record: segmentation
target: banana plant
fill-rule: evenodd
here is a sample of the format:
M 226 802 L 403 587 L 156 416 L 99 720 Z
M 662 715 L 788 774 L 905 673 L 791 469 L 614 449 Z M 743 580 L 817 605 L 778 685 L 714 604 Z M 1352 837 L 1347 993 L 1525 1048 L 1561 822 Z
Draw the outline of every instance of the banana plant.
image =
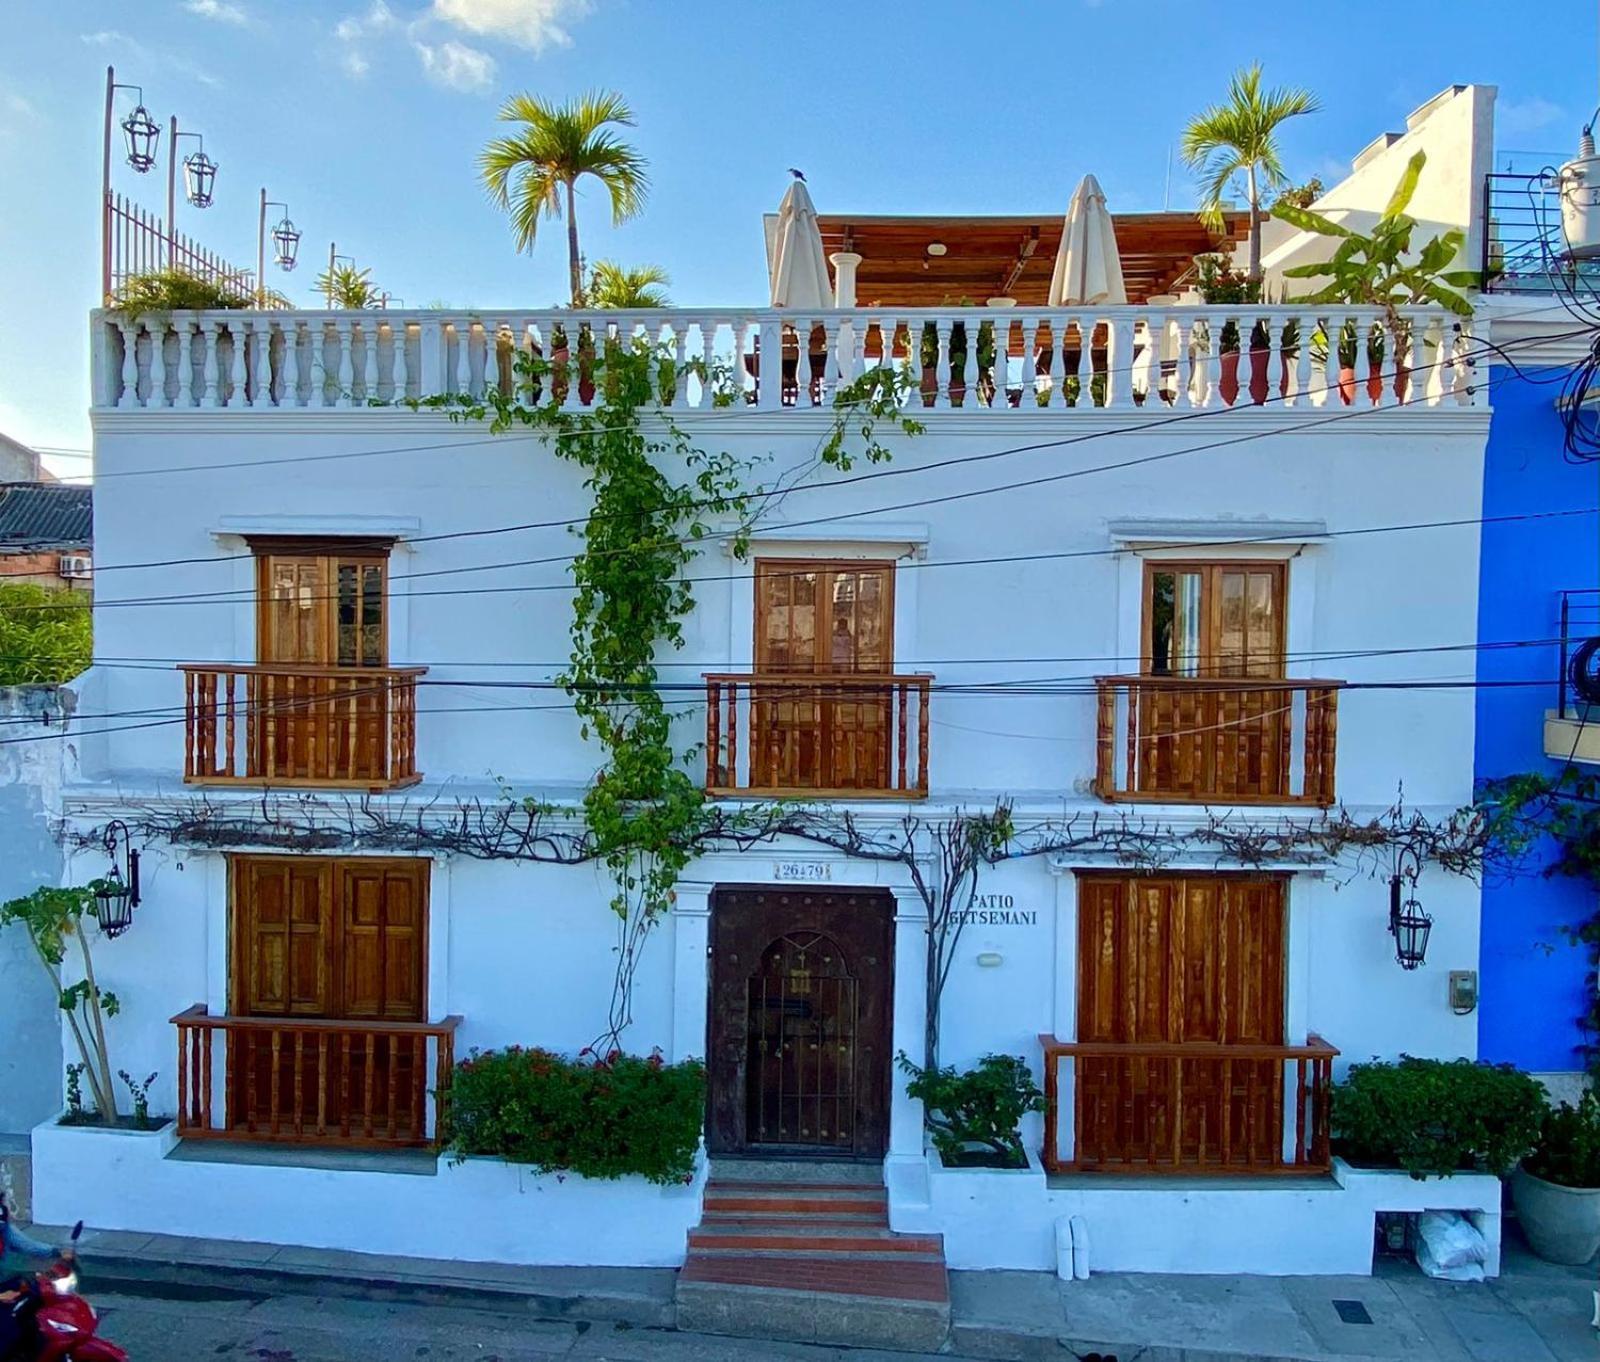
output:
M 1312 304 L 1341 303 L 1382 308 L 1391 334 L 1402 335 L 1404 328 L 1397 309 L 1406 304 L 1434 303 L 1458 315 L 1471 315 L 1473 305 L 1457 290 L 1481 286 L 1477 271 L 1448 269 L 1464 246 L 1464 232 L 1454 228 L 1432 238 L 1413 255 L 1411 241 L 1418 222 L 1405 212 L 1413 197 L 1427 157 L 1420 149 L 1410 160 L 1383 213 L 1368 234 L 1357 232 L 1309 209 L 1282 200 L 1273 207 L 1274 216 L 1301 230 L 1340 239 L 1330 260 L 1285 268 L 1285 277 L 1309 279 L 1327 276 L 1324 286 L 1292 301 Z

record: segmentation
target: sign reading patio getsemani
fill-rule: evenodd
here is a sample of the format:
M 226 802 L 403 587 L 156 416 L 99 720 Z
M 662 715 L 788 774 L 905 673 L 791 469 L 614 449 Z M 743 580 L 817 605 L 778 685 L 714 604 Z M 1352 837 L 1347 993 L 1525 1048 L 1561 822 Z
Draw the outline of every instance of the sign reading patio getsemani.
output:
M 1016 907 L 1013 895 L 992 893 L 975 895 L 970 908 L 952 915 L 955 924 L 965 926 L 1037 926 L 1038 913 L 1036 909 L 1020 909 Z

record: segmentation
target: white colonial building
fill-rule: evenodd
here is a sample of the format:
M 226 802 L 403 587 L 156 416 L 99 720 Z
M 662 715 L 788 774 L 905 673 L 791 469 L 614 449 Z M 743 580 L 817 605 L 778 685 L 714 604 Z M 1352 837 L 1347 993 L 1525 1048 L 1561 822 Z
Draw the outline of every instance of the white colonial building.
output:
M 1479 335 L 1442 312 L 1413 314 L 1408 376 L 1351 380 L 1312 338 L 1321 318 L 1290 307 L 1189 307 L 1165 293 L 1206 239 L 1185 214 L 1118 217 L 1130 304 L 1053 310 L 1040 302 L 1060 227 L 1041 220 L 822 219 L 865 305 L 809 312 L 733 308 L 620 313 L 277 312 L 93 318 L 98 660 L 78 703 L 82 780 L 66 792 L 74 883 L 103 870 L 97 831 L 121 818 L 142 854 L 142 899 L 129 932 L 101 950 L 102 982 L 117 989 L 116 1063 L 158 1077 L 154 1106 L 179 1124 L 85 1154 L 87 1134 L 44 1127 L 34 1137 L 40 1215 L 116 1227 L 405 1254 L 423 1217 L 431 1253 L 529 1263 L 680 1264 L 705 1191 L 541 1179 L 481 1161 L 419 1160 L 451 1054 L 521 1042 L 575 1053 L 605 1029 L 618 937 L 603 869 L 480 858 L 466 846 L 412 855 L 372 832 L 398 823 L 480 818 L 506 795 L 575 805 L 601 758 L 553 681 L 569 655 L 571 533 L 589 511 L 582 471 L 529 432 L 502 434 L 405 401 L 509 382 L 511 358 L 564 326 L 660 337 L 680 359 L 723 357 L 736 376 L 731 404 L 688 376 L 669 412 L 695 445 L 753 461 L 752 482 L 792 489 L 762 503 L 746 557 L 712 537 L 698 558 L 684 646 L 659 660 L 697 770 L 718 803 L 810 798 L 877 835 L 1011 800 L 1019 835 L 1093 824 L 1152 849 L 1135 859 L 1109 834 L 1098 847 L 1011 859 L 982 872 L 940 1006 L 943 1062 L 1022 1055 L 1050 1093 L 1048 1116 L 1028 1118 L 1026 1172 L 942 1169 L 893 1057 L 922 1054 L 928 906 L 905 866 L 792 839 L 710 851 L 688 869 L 640 961 L 627 1048 L 709 1061 L 708 1157 L 817 1158 L 882 1169 L 893 1228 L 938 1235 L 953 1267 L 1053 1267 L 1058 1219 L 1084 1216 L 1097 1269 L 1369 1271 L 1375 1210 L 1406 1210 L 1329 1158 L 1327 1090 L 1347 1063 L 1375 1056 L 1476 1054 L 1475 1016 L 1452 1006 L 1448 973 L 1477 968 L 1479 893 L 1472 881 L 1426 864 L 1414 889 L 1434 924 L 1421 968 L 1397 965 L 1386 867 L 1299 848 L 1249 859 L 1189 834 L 1218 820 L 1240 831 L 1379 817 L 1394 804 L 1434 821 L 1471 802 L 1480 494 L 1489 397 L 1471 386 Z M 894 458 L 841 473 L 816 463 L 839 389 L 931 328 L 937 352 L 912 403 L 922 434 L 878 427 Z M 930 295 L 1010 294 L 1014 306 L 942 307 Z M 1004 337 L 999 366 L 952 336 Z M 800 974 L 809 993 L 774 1005 L 770 991 Z M 788 383 L 753 361 L 790 351 Z M 1258 354 L 1227 352 L 1260 321 Z

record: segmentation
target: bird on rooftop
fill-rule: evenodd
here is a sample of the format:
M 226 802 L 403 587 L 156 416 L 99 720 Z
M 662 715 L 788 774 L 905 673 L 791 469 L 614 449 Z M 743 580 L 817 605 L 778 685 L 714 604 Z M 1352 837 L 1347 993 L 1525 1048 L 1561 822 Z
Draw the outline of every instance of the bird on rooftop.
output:
M 797 181 L 805 182 L 805 175 L 799 168 L 789 167 L 789 172 Z

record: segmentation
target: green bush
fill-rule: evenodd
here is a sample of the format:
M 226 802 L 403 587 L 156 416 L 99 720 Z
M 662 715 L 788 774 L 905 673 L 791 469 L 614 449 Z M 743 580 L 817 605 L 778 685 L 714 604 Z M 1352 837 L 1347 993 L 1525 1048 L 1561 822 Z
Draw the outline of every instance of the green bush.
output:
M 57 684 L 74 678 L 89 666 L 92 658 L 92 626 L 91 603 L 87 593 L 17 582 L 0 582 L 0 685 Z
M 1469 1170 L 1504 1174 L 1532 1148 L 1549 1104 L 1538 1081 L 1508 1065 L 1492 1065 L 1463 1059 L 1444 1061 L 1403 1056 L 1398 1062 L 1375 1062 L 1352 1065 L 1345 1080 L 1333 1088 L 1332 1133 L 1337 1151 L 1354 1165 L 1403 1168 L 1417 1178 Z
M 666 1065 L 657 1052 L 645 1058 L 615 1052 L 595 1061 L 571 1060 L 543 1049 L 514 1046 L 502 1050 L 472 1053 L 455 1068 L 448 1105 L 446 1147 L 455 1156 L 488 1155 L 531 1165 L 543 1172 L 572 1172 L 589 1178 L 614 1179 L 633 1174 L 662 1185 L 691 1182 L 703 1121 L 705 1094 L 705 1069 L 698 1060 Z
M 123 284 L 114 297 L 114 307 L 133 316 L 165 313 L 184 310 L 240 309 L 253 307 L 256 301 L 250 294 L 231 285 L 213 281 L 181 269 L 172 268 L 131 276 Z
M 1576 1107 L 1564 1102 L 1545 1115 L 1536 1147 L 1525 1163 L 1526 1170 L 1539 1178 L 1572 1188 L 1600 1188 L 1600 1099 L 1591 1091 L 1584 1094 Z
M 952 1067 L 921 1069 L 902 1052 L 897 1059 L 902 1070 L 911 1076 L 907 1094 L 924 1103 L 929 1131 L 942 1160 L 948 1165 L 1000 1162 L 1003 1166 L 1022 1167 L 1027 1163 L 1017 1126 L 1025 1113 L 1044 1110 L 1044 1099 L 1023 1059 L 994 1053 L 984 1057 L 976 1067 L 961 1074 Z

